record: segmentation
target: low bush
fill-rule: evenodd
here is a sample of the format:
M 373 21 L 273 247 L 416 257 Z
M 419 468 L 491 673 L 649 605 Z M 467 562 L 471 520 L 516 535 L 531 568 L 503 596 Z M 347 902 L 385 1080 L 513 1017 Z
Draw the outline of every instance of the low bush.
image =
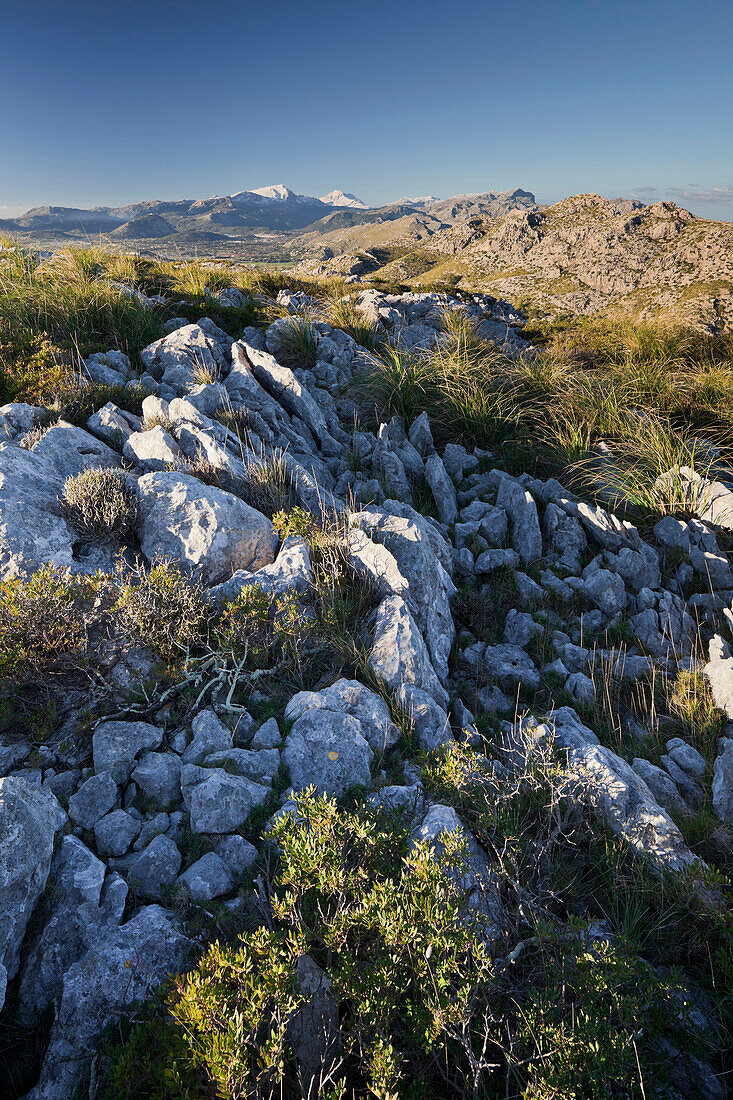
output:
M 105 1096 L 166 1096 L 173 1100 L 294 1096 L 404 1098 L 522 1097 L 526 1100 L 667 1097 L 677 1074 L 670 1048 L 693 1053 L 702 1048 L 693 1035 L 690 1000 L 676 973 L 659 974 L 624 946 L 595 935 L 585 921 L 539 923 L 517 940 L 499 938 L 490 951 L 477 910 L 468 906 L 462 879 L 467 854 L 458 836 L 443 834 L 440 847 L 411 843 L 408 820 L 367 809 L 341 810 L 333 800 L 306 793 L 296 798 L 297 812 L 281 817 L 270 832 L 279 852 L 279 865 L 269 889 L 271 925 L 242 935 L 232 944 L 213 944 L 192 971 L 171 984 L 164 1004 L 131 1030 L 127 1043 L 107 1051 Z M 324 997 L 301 1016 L 307 998 L 300 979 L 305 956 L 322 969 Z M 299 1064 L 296 1054 L 303 1022 L 310 1057 Z M 159 1056 L 151 1058 L 151 1043 L 157 1035 Z
M 84 664 L 87 656 L 90 625 L 94 616 L 92 606 L 100 588 L 97 578 L 70 575 L 47 564 L 26 579 L 20 578 L 0 582 L 0 681 L 23 682 L 48 673 Z
M 139 499 L 136 487 L 122 470 L 90 468 L 65 480 L 61 498 L 64 511 L 72 525 L 84 536 L 97 541 L 125 542 L 134 537 L 139 517 Z
M 119 586 L 112 610 L 116 623 L 140 643 L 151 649 L 168 662 L 179 662 L 195 648 L 205 642 L 212 613 L 204 588 L 196 581 L 185 576 L 176 564 L 163 560 L 152 563 L 149 569 L 132 570 L 121 563 L 118 576 Z

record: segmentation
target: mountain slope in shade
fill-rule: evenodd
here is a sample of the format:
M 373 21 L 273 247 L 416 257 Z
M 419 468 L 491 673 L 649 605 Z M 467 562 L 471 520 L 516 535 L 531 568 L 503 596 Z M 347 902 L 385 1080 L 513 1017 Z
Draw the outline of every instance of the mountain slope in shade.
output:
M 112 231 L 111 236 L 122 239 L 149 239 L 165 237 L 175 233 L 173 225 L 164 217 L 156 213 L 147 213 L 139 216 L 130 221 L 124 223 Z

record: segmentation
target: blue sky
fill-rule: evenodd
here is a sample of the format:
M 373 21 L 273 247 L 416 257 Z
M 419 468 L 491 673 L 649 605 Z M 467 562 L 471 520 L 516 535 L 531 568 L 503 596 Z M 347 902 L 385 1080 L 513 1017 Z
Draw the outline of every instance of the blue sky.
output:
M 375 205 L 408 194 L 449 194 L 522 186 L 545 202 L 583 191 L 674 199 L 699 214 L 733 220 L 733 4 L 728 0 L 614 0 L 527 0 L 523 3 L 426 0 L 299 0 L 125 0 L 0 0 L 0 219 L 42 203 L 79 206 L 116 205 L 148 198 L 204 197 L 282 181 L 300 193 L 321 194 L 337 186 Z

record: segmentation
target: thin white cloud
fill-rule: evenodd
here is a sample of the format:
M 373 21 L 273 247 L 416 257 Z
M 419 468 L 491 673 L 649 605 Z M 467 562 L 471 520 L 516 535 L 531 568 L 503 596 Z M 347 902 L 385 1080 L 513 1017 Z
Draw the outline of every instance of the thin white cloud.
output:
M 669 196 L 682 201 L 697 201 L 711 203 L 729 204 L 733 203 L 733 185 L 728 187 L 706 188 L 691 187 L 685 188 L 671 188 L 665 193 Z
M 651 186 L 640 186 L 631 190 L 630 195 L 641 200 L 654 200 L 658 198 L 671 199 L 678 201 L 694 201 L 708 203 L 717 203 L 727 205 L 733 203 L 733 186 L 706 188 L 691 184 L 684 187 L 669 187 L 663 188 Z

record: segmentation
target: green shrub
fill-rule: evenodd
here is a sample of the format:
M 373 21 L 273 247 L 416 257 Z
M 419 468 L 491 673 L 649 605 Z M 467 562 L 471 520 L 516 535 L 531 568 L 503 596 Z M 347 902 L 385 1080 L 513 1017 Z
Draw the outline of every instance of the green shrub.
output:
M 92 605 L 100 587 L 98 579 L 79 575 L 72 576 L 47 564 L 26 579 L 13 579 L 0 583 L 0 679 L 17 678 L 19 682 L 39 675 L 43 670 L 65 668 L 85 662 L 88 644 L 88 629 L 93 616 Z
M 183 1097 L 181 1081 L 196 1089 L 192 1097 L 301 1096 L 288 1023 L 303 1004 L 297 962 L 305 953 L 326 972 L 333 1009 L 321 1019 L 323 1096 L 369 1095 L 384 1100 L 406 1097 L 522 1097 L 526 1100 L 667 1097 L 675 1071 L 666 1043 L 691 1054 L 704 1049 L 692 1034 L 690 999 L 675 972 L 659 974 L 623 943 L 594 938 L 585 921 L 508 925 L 490 953 L 475 911 L 468 907 L 461 876 L 467 853 L 457 837 L 443 834 L 440 855 L 430 844 L 411 845 L 408 820 L 363 808 L 349 811 L 309 792 L 296 797 L 297 812 L 281 817 L 271 830 L 281 861 L 270 889 L 272 925 L 241 935 L 235 944 L 210 946 L 192 972 L 175 980 L 166 998 L 166 1011 L 134 1030 L 130 1045 L 142 1054 L 148 1091 L 139 1095 Z M 110 1052 L 107 1080 L 121 1081 L 123 1070 L 137 1074 L 136 1061 L 124 1046 Z M 145 1051 L 156 1034 L 164 1046 L 157 1073 Z M 177 1082 L 169 1095 L 162 1087 L 162 1080 Z
M 98 541 L 112 541 L 123 542 L 133 537 L 139 517 L 139 500 L 136 487 L 121 470 L 90 468 L 65 480 L 61 498 L 65 513 L 72 524 L 80 534 Z
M 126 570 L 124 566 L 120 567 L 118 596 L 112 608 L 114 619 L 123 630 L 168 661 L 180 659 L 205 641 L 212 613 L 203 588 L 199 583 L 185 576 L 175 563 L 159 559 L 147 570 Z

